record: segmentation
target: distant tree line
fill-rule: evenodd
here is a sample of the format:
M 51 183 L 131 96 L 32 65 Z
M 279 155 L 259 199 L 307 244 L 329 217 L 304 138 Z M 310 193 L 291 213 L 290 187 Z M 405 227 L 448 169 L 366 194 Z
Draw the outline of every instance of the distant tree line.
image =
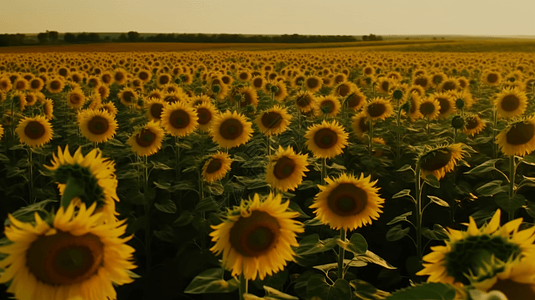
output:
M 48 31 L 37 34 L 36 40 L 22 34 L 0 34 L 0 47 L 5 46 L 30 45 L 38 43 L 45 44 L 68 43 L 68 44 L 83 43 L 114 42 L 171 42 L 194 43 L 318 43 L 341 42 L 352 42 L 360 40 L 354 36 L 344 35 L 301 35 L 297 34 L 273 35 L 252 35 L 230 34 L 159 34 L 147 36 L 142 36 L 138 32 L 132 31 L 126 33 L 122 33 L 116 38 L 111 38 L 107 35 L 103 40 L 98 33 L 65 33 L 61 40 L 58 31 Z M 384 39 L 380 36 L 371 34 L 362 36 L 362 41 L 379 41 Z

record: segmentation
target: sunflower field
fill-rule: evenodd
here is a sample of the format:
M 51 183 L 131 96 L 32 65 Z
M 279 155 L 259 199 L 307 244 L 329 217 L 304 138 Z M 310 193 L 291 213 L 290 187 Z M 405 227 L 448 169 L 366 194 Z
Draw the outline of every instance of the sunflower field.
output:
M 305 299 L 309 300 L 360 299 L 366 300 L 437 299 L 535 299 L 535 200 L 529 195 L 535 191 L 535 83 L 535 55 L 523 53 L 356 52 L 321 50 L 5 54 L 0 57 L 0 213 L 5 222 L 0 247 L 0 272 L 1 294 L 22 300 L 113 299 Z

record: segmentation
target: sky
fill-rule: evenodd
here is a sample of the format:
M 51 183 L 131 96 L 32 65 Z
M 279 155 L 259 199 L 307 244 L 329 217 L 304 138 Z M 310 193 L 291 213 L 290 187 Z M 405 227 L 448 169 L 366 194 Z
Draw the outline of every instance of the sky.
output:
M 0 33 L 35 33 L 47 31 L 72 32 L 121 32 L 136 31 L 140 33 L 228 33 L 253 34 L 367 35 L 372 33 L 378 35 L 504 35 L 535 35 L 535 0 L 529 0 L 369 0 L 269 0 L 264 1 L 252 0 L 100 0 L 3 0 L 0 10 Z

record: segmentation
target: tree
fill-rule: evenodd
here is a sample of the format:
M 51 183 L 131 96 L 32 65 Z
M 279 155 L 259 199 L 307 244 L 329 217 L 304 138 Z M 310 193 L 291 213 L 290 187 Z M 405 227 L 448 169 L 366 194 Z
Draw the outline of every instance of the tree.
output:
M 134 31 L 130 31 L 127 33 L 128 37 L 128 41 L 134 42 L 138 40 L 139 38 L 139 33 Z
M 77 39 L 76 41 L 76 36 L 72 33 L 66 33 L 64 36 L 64 41 L 68 43 L 76 43 Z
M 118 40 L 122 42 L 127 41 L 127 37 L 125 33 L 121 33 L 121 34 L 118 39 Z
M 37 38 L 40 44 L 46 44 L 48 41 L 48 33 L 46 33 L 42 32 L 37 35 Z
M 55 42 L 59 39 L 58 38 L 59 35 L 57 31 L 47 31 L 48 35 L 48 39 L 52 42 L 54 43 Z

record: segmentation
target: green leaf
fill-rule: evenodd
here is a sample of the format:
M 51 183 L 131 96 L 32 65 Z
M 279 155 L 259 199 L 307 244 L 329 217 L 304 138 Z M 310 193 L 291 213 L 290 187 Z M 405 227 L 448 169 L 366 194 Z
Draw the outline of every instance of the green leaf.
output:
M 346 170 L 346 167 L 341 165 L 335 164 L 337 163 L 332 163 L 331 165 L 327 165 L 328 170 L 329 169 L 342 170 Z
M 397 172 L 401 172 L 409 170 L 413 170 L 412 166 L 408 164 L 406 164 L 400 168 L 395 171 Z
M 224 188 L 222 184 L 218 182 L 214 182 L 206 186 L 207 190 L 213 195 L 214 195 L 218 196 L 223 194 L 224 192 Z
M 514 199 L 509 199 L 508 193 L 502 192 L 495 195 L 494 198 L 497 205 L 509 213 L 511 213 L 522 207 L 525 203 L 526 202 L 526 198 L 524 196 L 520 194 L 516 194 L 513 198 Z
M 386 239 L 389 241 L 396 241 L 401 239 L 409 233 L 410 229 L 409 227 L 403 229 L 401 224 L 399 224 L 389 229 L 386 235 Z
M 47 213 L 46 209 L 45 208 L 48 204 L 58 202 L 55 200 L 43 200 L 27 206 L 24 206 L 20 208 L 11 214 L 14 217 L 18 220 L 23 222 L 27 222 L 34 221 L 34 212 L 40 212 Z M 7 217 L 5 220 L 6 225 L 8 225 L 9 220 Z
M 456 291 L 454 287 L 448 284 L 440 283 L 424 283 L 415 286 L 400 290 L 394 293 L 390 296 L 384 300 L 405 300 L 409 299 L 414 300 L 453 300 L 456 295 Z
M 427 238 L 433 240 L 444 240 L 449 239 L 448 233 L 444 227 L 438 224 L 434 224 L 433 226 L 433 230 L 429 229 L 430 228 L 424 227 L 422 229 L 422 234 Z
M 449 207 L 450 205 L 444 200 L 436 196 L 428 195 L 428 198 L 434 203 L 440 206 L 445 207 Z
M 152 163 L 154 169 L 165 170 L 172 170 L 174 169 L 160 162 L 154 161 L 150 162 Z
M 430 174 L 428 174 L 425 178 L 425 182 L 432 187 L 437 188 L 437 189 L 440 188 L 440 184 L 438 180 L 434 175 Z
M 469 171 L 464 173 L 465 174 L 476 175 L 481 174 L 485 174 L 491 172 L 492 170 L 496 170 L 495 163 L 501 159 L 491 159 L 493 160 L 489 160 L 474 168 Z
M 412 215 L 412 213 L 414 212 L 410 211 L 396 217 L 386 224 L 387 225 L 392 225 L 399 222 L 405 221 L 410 222 L 407 217 Z
M 289 208 L 291 210 L 299 213 L 301 215 L 298 217 L 303 218 L 310 218 L 310 216 L 305 213 L 301 208 L 297 202 L 295 201 L 287 200 L 290 201 Z
M 403 190 L 402 190 L 398 192 L 392 196 L 392 199 L 401 198 L 401 197 L 410 196 L 408 197 L 412 196 L 410 194 L 411 190 L 409 189 L 405 189 Z
M 357 299 L 368 300 L 378 300 L 390 295 L 390 293 L 380 290 L 375 287 L 371 284 L 365 281 L 359 279 L 351 280 L 351 284 L 355 289 L 354 293 L 357 297 Z
M 7 164 L 10 163 L 10 159 L 5 155 L 1 153 L 0 154 L 0 162 L 5 163 L 3 164 Z
M 305 190 L 315 188 L 317 187 L 317 185 L 314 181 L 308 180 L 304 180 L 299 186 L 297 189 L 300 190 Z
M 361 255 L 365 254 L 368 248 L 368 245 L 366 240 L 362 235 L 358 233 L 354 233 L 351 237 L 348 244 L 344 243 L 342 243 L 344 249 L 353 253 L 356 255 Z
M 376 254 L 368 250 L 367 250 L 365 254 L 357 256 L 356 259 L 363 262 L 376 264 L 385 268 L 390 269 L 396 269 L 396 267 L 395 267 L 390 264 L 385 260 Z
M 196 212 L 215 211 L 219 209 L 219 205 L 218 203 L 214 201 L 214 200 L 211 196 L 203 199 L 196 205 L 195 210 Z
M 173 222 L 172 226 L 177 226 L 179 227 L 187 225 L 192 221 L 194 217 L 192 213 L 189 211 L 183 211 L 177 219 Z
M 163 203 L 156 203 L 154 204 L 156 208 L 157 209 L 163 212 L 168 213 L 175 213 L 177 209 L 177 208 L 174 202 L 169 198 L 163 198 L 165 199 L 161 202 Z
M 535 166 L 535 157 L 530 155 L 529 156 L 525 156 L 519 161 L 523 163 L 524 163 L 528 165 Z
M 112 139 L 108 141 L 107 140 L 107 144 L 109 144 L 113 146 L 120 147 L 124 147 L 124 144 L 118 140 L 116 139 Z
M 300 299 L 296 297 L 282 292 L 276 289 L 269 286 L 264 285 L 263 287 L 266 293 L 266 297 L 268 297 L 275 300 L 298 300 Z
M 330 250 L 335 247 L 337 243 L 335 238 L 329 238 L 324 240 L 320 240 L 318 234 L 314 234 L 304 237 L 299 243 L 299 247 L 295 250 L 296 254 L 301 256 L 306 255 L 323 252 Z
M 317 269 L 324 272 L 326 275 L 331 270 L 336 269 L 338 266 L 338 262 L 334 263 L 332 263 L 321 265 L 314 266 L 313 268 Z M 362 267 L 367 266 L 367 263 L 363 261 L 355 259 L 344 259 L 344 265 L 348 265 L 351 267 Z
M 493 196 L 498 193 L 503 191 L 503 189 L 501 185 L 503 182 L 503 180 L 493 180 L 483 185 L 476 189 L 477 195 L 485 197 L 489 196 Z
M 168 225 L 164 225 L 162 229 L 163 230 L 157 230 L 153 231 L 154 235 L 159 239 L 163 241 L 174 243 L 175 241 L 175 235 L 173 229 Z
M 214 269 L 209 269 L 196 276 L 192 281 L 186 288 L 184 292 L 190 294 L 218 293 L 228 293 L 234 291 L 239 288 L 239 280 L 234 277 L 232 279 L 225 281 L 223 278 L 224 273 L 223 269 L 219 268 L 212 268 Z
M 328 300 L 351 299 L 351 289 L 347 280 L 343 279 L 339 279 L 332 285 L 328 284 L 325 280 L 325 276 L 316 274 L 310 277 L 307 284 L 307 295 L 311 296 L 313 295 L 315 299 L 322 300 Z

